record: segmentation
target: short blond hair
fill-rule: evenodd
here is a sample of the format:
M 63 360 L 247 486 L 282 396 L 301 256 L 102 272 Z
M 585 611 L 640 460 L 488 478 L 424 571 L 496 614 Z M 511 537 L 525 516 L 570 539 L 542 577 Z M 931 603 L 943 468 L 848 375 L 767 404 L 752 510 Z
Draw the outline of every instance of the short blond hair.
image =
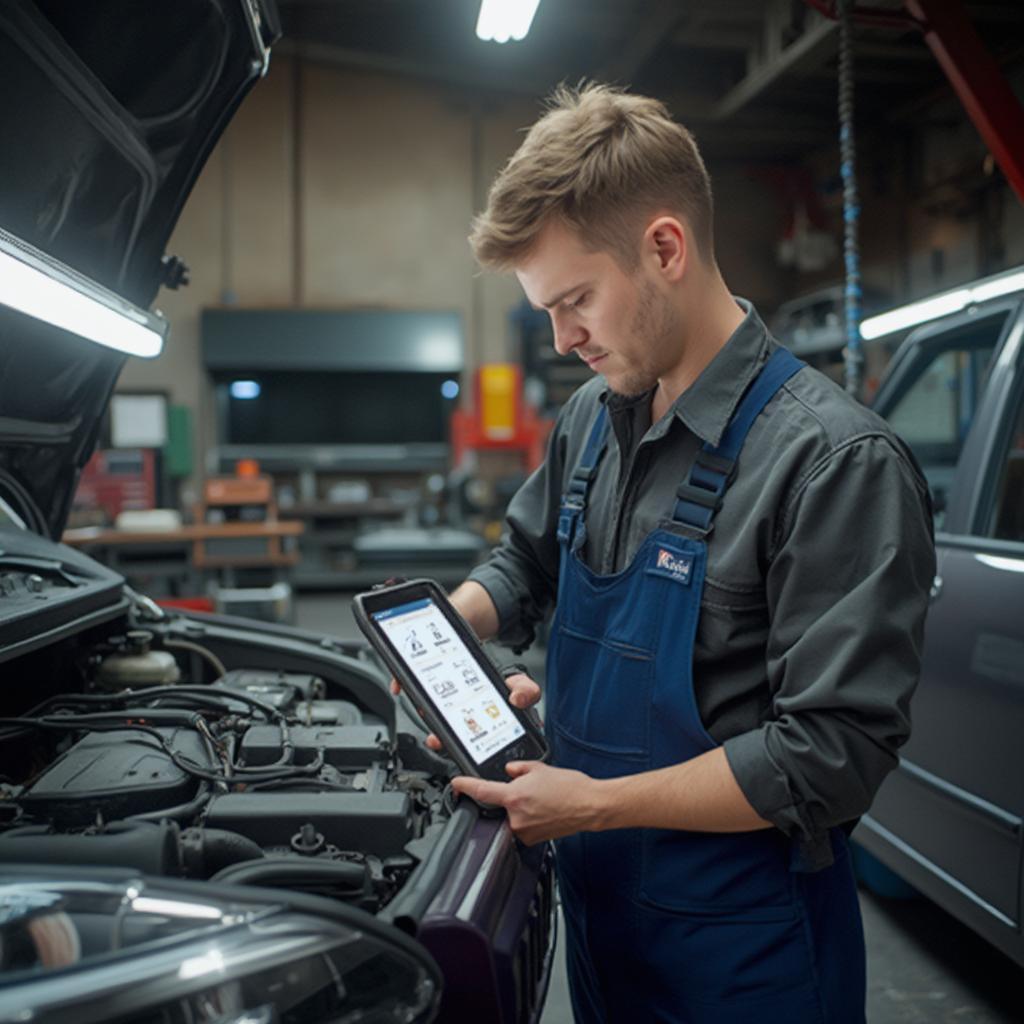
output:
M 594 251 L 608 251 L 628 270 L 636 266 L 645 218 L 662 210 L 678 214 L 688 223 L 704 262 L 713 263 L 713 209 L 710 179 L 691 133 L 672 119 L 662 102 L 604 85 L 591 83 L 574 88 L 559 86 L 547 101 L 546 110 L 494 181 L 489 193 L 486 210 L 475 218 L 469 240 L 478 263 L 491 269 L 508 269 L 528 255 L 544 225 L 558 217 L 578 232 L 583 244 Z

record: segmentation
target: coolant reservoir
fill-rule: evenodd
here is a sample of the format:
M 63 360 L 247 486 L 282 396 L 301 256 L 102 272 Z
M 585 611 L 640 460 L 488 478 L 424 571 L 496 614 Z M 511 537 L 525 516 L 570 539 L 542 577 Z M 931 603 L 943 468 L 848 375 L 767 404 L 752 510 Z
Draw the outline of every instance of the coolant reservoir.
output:
M 153 634 L 145 630 L 133 630 L 115 641 L 119 649 L 104 658 L 97 672 L 96 683 L 99 687 L 116 691 L 128 688 L 174 684 L 180 681 L 181 673 L 174 656 L 170 652 L 150 650 Z

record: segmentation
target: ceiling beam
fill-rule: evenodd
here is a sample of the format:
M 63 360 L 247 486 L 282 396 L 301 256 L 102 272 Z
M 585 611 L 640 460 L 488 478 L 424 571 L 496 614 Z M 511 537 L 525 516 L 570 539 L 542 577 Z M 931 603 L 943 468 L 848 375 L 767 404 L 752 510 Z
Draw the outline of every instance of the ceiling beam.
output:
M 765 29 L 765 42 L 761 52 L 752 55 L 747 75 L 723 96 L 715 106 L 713 115 L 716 120 L 725 120 L 756 98 L 781 77 L 801 69 L 818 65 L 835 50 L 833 37 L 837 30 L 837 23 L 816 14 L 808 20 L 807 27 L 797 39 L 787 45 L 783 44 L 784 23 L 779 19 L 766 16 Z M 774 2 L 769 9 L 769 13 L 782 9 Z

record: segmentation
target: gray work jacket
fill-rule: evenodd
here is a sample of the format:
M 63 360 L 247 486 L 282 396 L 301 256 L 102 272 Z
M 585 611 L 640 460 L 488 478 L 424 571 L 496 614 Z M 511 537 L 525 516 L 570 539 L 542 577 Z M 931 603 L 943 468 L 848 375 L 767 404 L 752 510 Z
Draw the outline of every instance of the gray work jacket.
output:
M 918 678 L 925 614 L 935 567 L 930 501 L 925 483 L 910 452 L 881 418 L 851 399 L 826 376 L 806 367 L 787 382 L 753 425 L 708 542 L 708 568 L 692 662 L 696 699 L 705 729 L 721 744 L 742 791 L 758 814 L 795 839 L 812 867 L 831 862 L 826 830 L 864 814 L 910 732 L 909 702 Z M 469 576 L 487 589 L 499 613 L 499 641 L 522 650 L 557 595 L 559 556 L 556 533 L 559 503 L 601 403 L 607 403 L 613 430 L 591 491 L 584 558 L 591 569 L 608 574 L 626 566 L 647 534 L 671 517 L 677 485 L 684 479 L 702 441 L 718 444 L 738 401 L 777 344 L 750 305 L 739 300 L 747 315 L 721 351 L 657 423 L 650 424 L 651 394 L 630 398 L 610 394 L 599 377 L 580 388 L 562 410 L 550 440 L 546 460 L 513 498 L 507 510 L 507 533 L 489 559 Z

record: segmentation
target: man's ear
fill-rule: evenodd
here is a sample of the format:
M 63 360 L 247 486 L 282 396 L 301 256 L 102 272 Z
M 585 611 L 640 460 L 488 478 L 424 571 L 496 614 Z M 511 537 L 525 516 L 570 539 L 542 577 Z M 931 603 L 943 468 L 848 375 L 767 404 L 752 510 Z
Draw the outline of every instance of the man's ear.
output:
M 674 282 L 680 280 L 685 272 L 688 256 L 687 233 L 682 223 L 678 218 L 667 215 L 663 215 L 652 220 L 645 231 L 643 247 L 644 255 L 652 260 L 656 271 L 667 280 Z

